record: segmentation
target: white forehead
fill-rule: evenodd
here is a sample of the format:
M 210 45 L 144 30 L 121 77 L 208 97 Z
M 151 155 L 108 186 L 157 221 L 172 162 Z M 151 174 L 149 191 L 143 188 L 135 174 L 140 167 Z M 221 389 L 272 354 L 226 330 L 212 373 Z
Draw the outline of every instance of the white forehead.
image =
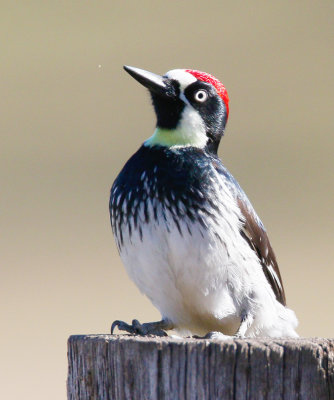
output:
M 197 79 L 191 74 L 183 69 L 175 69 L 167 72 L 165 75 L 168 78 L 176 80 L 179 82 L 181 91 L 185 91 L 183 90 L 189 85 L 197 81 Z

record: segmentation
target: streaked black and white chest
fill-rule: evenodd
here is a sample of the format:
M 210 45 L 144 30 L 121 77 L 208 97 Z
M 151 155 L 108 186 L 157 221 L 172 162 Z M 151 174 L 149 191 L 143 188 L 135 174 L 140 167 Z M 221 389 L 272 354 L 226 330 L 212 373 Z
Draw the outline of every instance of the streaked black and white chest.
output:
M 120 252 L 137 237 L 144 243 L 146 236 L 152 234 L 152 231 L 159 231 L 164 235 L 176 234 L 175 239 L 183 240 L 187 236 L 193 236 L 194 242 L 197 236 L 204 238 L 209 232 L 222 242 L 226 241 L 221 232 L 225 225 L 226 230 L 239 230 L 239 223 L 240 213 L 230 188 L 230 177 L 218 172 L 215 165 L 217 161 L 199 149 L 189 148 L 169 149 L 156 146 L 152 148 L 143 146 L 127 163 L 117 178 L 111 190 L 110 209 L 112 226 L 118 248 Z

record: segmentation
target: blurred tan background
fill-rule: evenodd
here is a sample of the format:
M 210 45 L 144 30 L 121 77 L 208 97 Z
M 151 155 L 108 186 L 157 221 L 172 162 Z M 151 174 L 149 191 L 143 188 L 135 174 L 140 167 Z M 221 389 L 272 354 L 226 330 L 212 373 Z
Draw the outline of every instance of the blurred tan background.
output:
M 0 17 L 0 83 L 1 283 L 1 352 L 0 391 L 2 399 L 64 400 L 67 369 L 66 339 L 71 334 L 107 333 L 114 319 L 150 321 L 159 317 L 158 313 L 129 280 L 120 262 L 113 240 L 109 222 L 108 203 L 109 190 L 116 175 L 126 160 L 154 130 L 154 117 L 147 92 L 121 69 L 126 63 L 162 74 L 172 68 L 194 68 L 212 73 L 223 81 L 230 94 L 230 120 L 220 151 L 225 163 L 246 191 L 267 228 L 281 268 L 289 306 L 295 310 L 300 321 L 300 335 L 334 337 L 333 282 L 334 278 L 333 245 L 334 213 L 333 209 L 334 99 L 334 3 L 330 1 L 276 2 L 254 1 L 159 2 L 153 1 L 128 2 L 102 1 L 35 1 L 26 2 L 2 2 Z

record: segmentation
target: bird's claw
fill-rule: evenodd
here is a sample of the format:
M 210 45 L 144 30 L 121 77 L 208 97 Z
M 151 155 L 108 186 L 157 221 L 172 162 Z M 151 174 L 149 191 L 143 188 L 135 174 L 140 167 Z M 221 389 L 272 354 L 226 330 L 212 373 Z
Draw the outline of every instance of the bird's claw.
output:
M 208 332 L 206 335 L 202 336 L 194 335 L 193 338 L 200 339 L 205 339 L 218 340 L 222 341 L 223 340 L 227 340 L 235 337 L 233 336 L 226 335 L 220 332 L 214 331 L 210 331 L 212 332 Z
M 159 327 L 158 323 L 152 322 L 154 323 L 145 323 L 141 324 L 138 320 L 134 319 L 131 325 L 119 320 L 117 320 L 112 323 L 111 329 L 111 333 L 112 335 L 116 327 L 121 331 L 125 331 L 131 334 L 145 336 L 149 335 L 162 336 L 168 336 L 166 332 L 164 330 Z
M 135 333 L 133 327 L 133 326 L 128 324 L 123 321 L 117 320 L 116 320 L 112 323 L 111 328 L 111 333 L 112 335 L 114 331 L 116 327 L 117 328 L 122 331 L 125 331 L 131 334 L 131 333 Z

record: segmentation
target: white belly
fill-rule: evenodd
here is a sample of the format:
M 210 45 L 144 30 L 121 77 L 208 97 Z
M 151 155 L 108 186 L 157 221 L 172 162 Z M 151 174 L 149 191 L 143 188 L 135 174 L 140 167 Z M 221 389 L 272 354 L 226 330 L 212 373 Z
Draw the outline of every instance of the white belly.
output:
M 171 214 L 166 213 L 167 225 L 162 215 L 161 207 L 157 204 L 159 216 L 157 222 L 152 218 L 149 223 L 139 222 L 142 229 L 142 239 L 137 231 L 128 236 L 126 226 L 123 231 L 124 245 L 121 250 L 121 257 L 130 276 L 139 288 L 161 312 L 162 316 L 170 319 L 181 329 L 187 329 L 194 333 L 203 333 L 213 330 L 220 330 L 227 334 L 235 334 L 240 324 L 240 317 L 250 306 L 249 299 L 255 296 L 253 292 L 256 281 L 267 285 L 256 255 L 240 235 L 238 227 L 238 208 L 233 204 L 227 204 L 225 218 L 217 217 L 216 223 L 212 218 L 205 228 L 198 222 L 192 222 L 186 217 L 179 219 L 180 232 Z
M 242 317 L 251 314 L 255 320 L 246 333 L 249 336 L 295 336 L 294 326 L 297 322 L 293 312 L 280 304 L 277 300 L 264 274 L 257 256 L 240 234 L 240 211 L 226 184 L 220 180 L 219 190 L 215 190 L 212 195 L 219 207 L 219 212 L 212 209 L 211 216 L 201 215 L 202 211 L 197 210 L 197 220 L 191 221 L 186 214 L 186 210 L 179 204 L 182 215 L 177 217 L 170 205 L 162 205 L 156 197 L 148 205 L 147 213 L 150 220 L 145 220 L 144 204 L 139 210 L 136 228 L 130 217 L 122 226 L 123 244 L 120 248 L 120 254 L 129 275 L 139 288 L 159 310 L 164 318 L 168 318 L 181 330 L 186 330 L 192 333 L 201 334 L 216 330 L 230 335 L 236 333 Z M 157 219 L 153 216 L 156 209 Z

